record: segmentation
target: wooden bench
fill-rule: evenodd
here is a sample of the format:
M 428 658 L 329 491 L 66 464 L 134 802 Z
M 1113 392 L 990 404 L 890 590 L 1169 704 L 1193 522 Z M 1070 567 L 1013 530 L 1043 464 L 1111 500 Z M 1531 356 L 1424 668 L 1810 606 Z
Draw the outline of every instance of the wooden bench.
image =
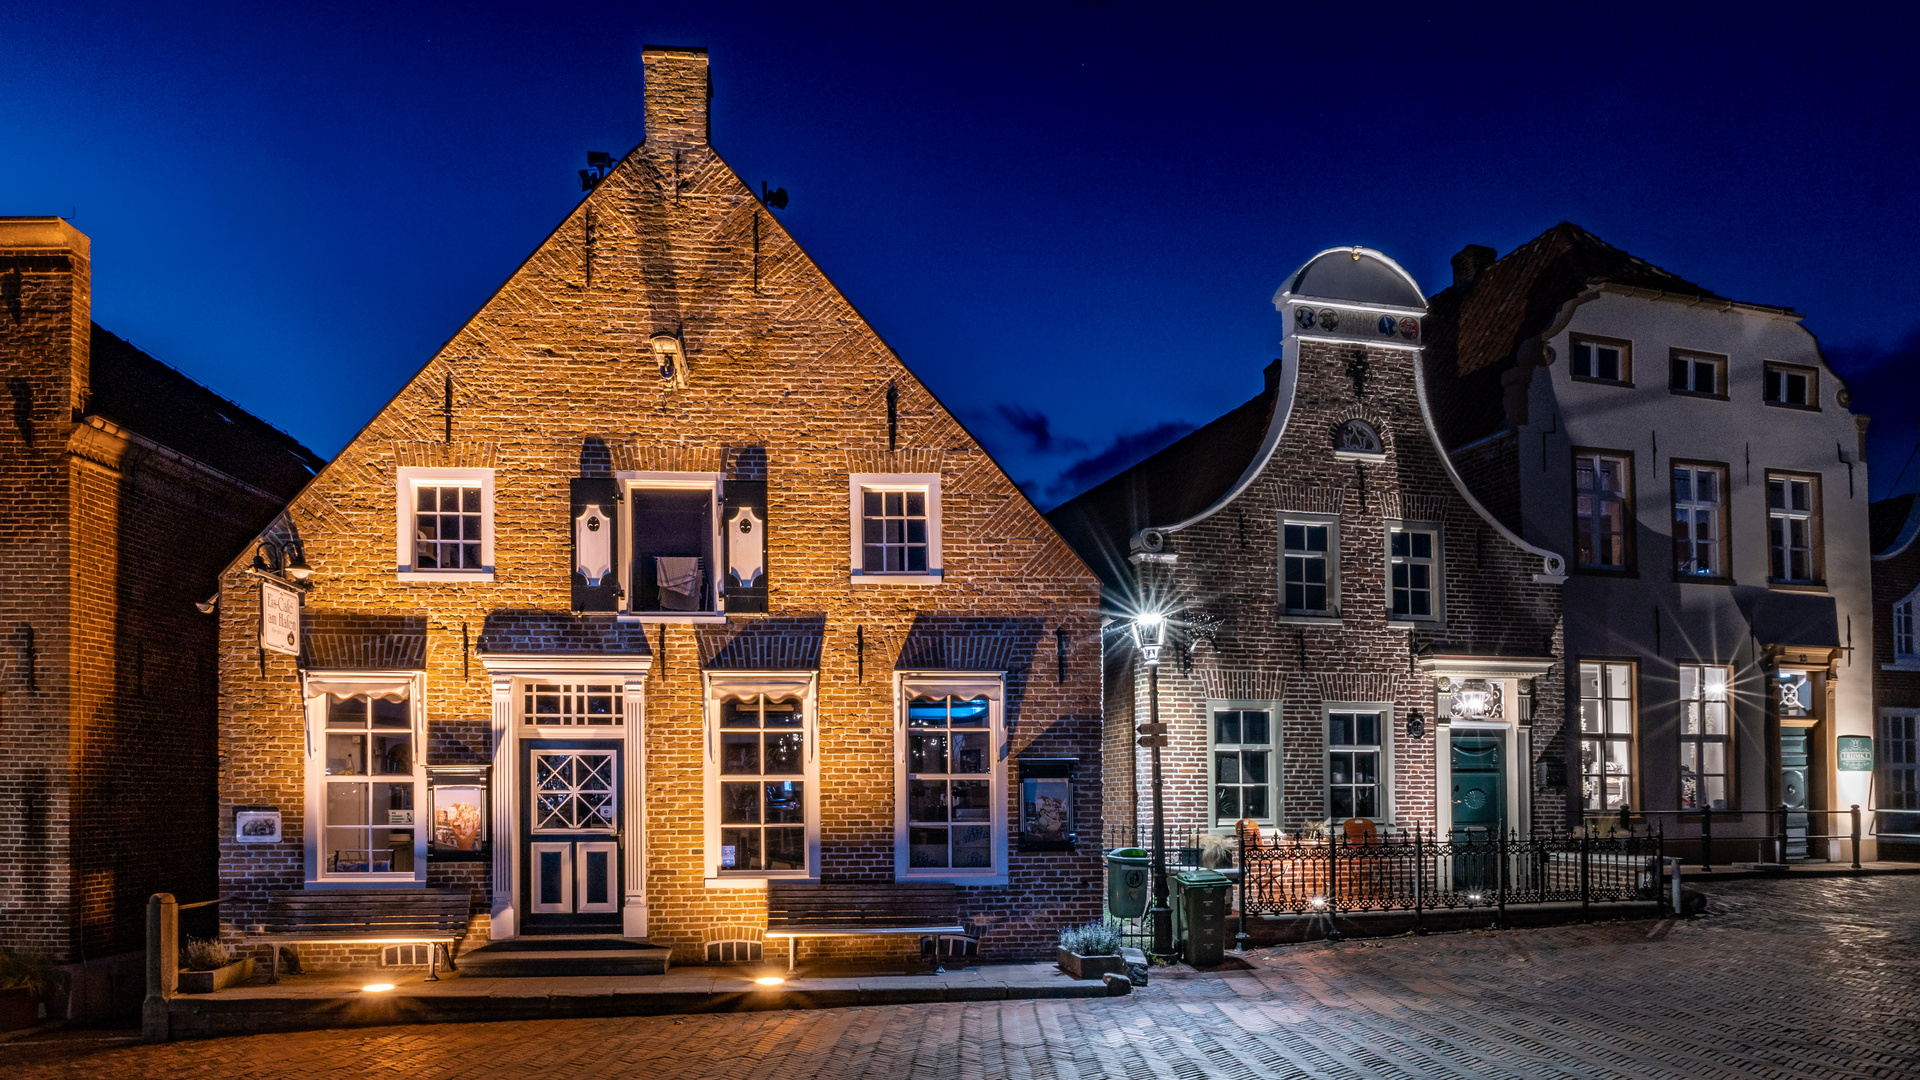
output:
M 284 892 L 270 899 L 265 932 L 253 940 L 274 945 L 270 983 L 277 983 L 281 944 L 425 944 L 429 946 L 429 981 L 437 981 L 438 956 L 444 952 L 448 969 L 457 972 L 452 949 L 465 936 L 470 917 L 471 898 L 468 890 L 454 889 L 306 890 Z
M 769 882 L 767 938 L 787 938 L 789 946 L 789 972 L 795 969 L 796 939 L 810 937 L 920 934 L 963 934 L 967 931 L 958 918 L 956 887 L 948 883 L 877 883 L 829 884 L 773 882 Z

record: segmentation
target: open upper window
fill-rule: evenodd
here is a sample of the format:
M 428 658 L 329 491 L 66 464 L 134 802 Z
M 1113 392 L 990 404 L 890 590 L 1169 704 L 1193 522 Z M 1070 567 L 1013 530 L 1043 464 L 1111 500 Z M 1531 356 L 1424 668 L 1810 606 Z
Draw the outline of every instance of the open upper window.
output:
M 852 580 L 856 583 L 934 584 L 942 580 L 940 477 L 936 474 L 853 474 L 850 479 L 850 555 Z
M 494 570 L 493 533 L 494 470 L 485 468 L 424 468 L 404 467 L 397 469 L 396 530 L 396 567 L 401 578 L 417 580 L 492 580 Z
M 683 479 L 652 479 L 629 481 L 625 498 L 627 514 L 626 611 L 644 614 L 716 614 L 720 609 L 720 594 L 717 521 L 719 509 L 718 478 L 690 477 Z
M 729 612 L 765 612 L 767 600 L 766 533 L 766 480 L 725 480 L 717 473 L 624 473 L 615 478 L 583 477 L 570 480 L 573 552 L 572 603 L 575 610 L 619 612 L 643 620 L 718 620 Z

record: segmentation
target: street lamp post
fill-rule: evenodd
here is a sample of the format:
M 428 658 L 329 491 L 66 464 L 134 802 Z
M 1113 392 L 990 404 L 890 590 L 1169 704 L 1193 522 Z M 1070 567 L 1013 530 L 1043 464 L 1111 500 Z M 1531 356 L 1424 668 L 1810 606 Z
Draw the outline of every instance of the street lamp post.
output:
M 1161 957 L 1172 954 L 1172 912 L 1169 904 L 1163 806 L 1163 782 L 1161 750 L 1166 743 L 1166 730 L 1158 715 L 1158 674 L 1160 655 L 1166 632 L 1166 618 L 1157 612 L 1148 612 L 1133 618 L 1131 629 L 1149 674 L 1149 722 L 1139 727 L 1139 743 L 1151 750 L 1153 832 L 1152 901 L 1150 912 L 1152 923 L 1154 952 Z

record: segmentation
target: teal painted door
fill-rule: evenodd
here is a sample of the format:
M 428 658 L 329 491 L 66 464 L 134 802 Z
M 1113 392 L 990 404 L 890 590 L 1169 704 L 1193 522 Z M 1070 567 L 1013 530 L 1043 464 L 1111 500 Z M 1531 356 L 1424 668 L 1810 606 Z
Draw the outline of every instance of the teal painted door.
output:
M 1781 803 L 1790 811 L 1787 817 L 1787 849 L 1783 857 L 1787 859 L 1805 859 L 1807 855 L 1808 815 L 1804 812 L 1808 806 L 1809 784 L 1809 765 L 1808 736 L 1805 729 L 1783 729 L 1781 736 Z
M 1454 863 L 1455 889 L 1470 891 L 1497 887 L 1498 864 L 1490 845 L 1506 828 L 1505 818 L 1503 741 L 1499 738 L 1454 738 L 1451 749 L 1452 791 L 1452 828 L 1450 840 L 1464 846 L 1456 851 Z

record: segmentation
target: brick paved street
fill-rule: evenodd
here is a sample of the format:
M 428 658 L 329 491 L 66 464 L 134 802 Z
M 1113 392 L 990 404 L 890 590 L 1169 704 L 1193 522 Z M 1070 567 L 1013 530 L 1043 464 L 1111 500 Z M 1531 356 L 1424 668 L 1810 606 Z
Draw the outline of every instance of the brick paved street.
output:
M 415 1077 L 928 1077 L 1516 1077 L 1920 1077 L 1920 877 L 1724 883 L 1707 886 L 1715 914 L 1689 923 L 1639 922 L 1300 946 L 1256 953 L 1249 971 L 1159 978 L 1143 991 L 1122 999 L 906 1006 L 755 1014 L 402 1027 L 231 1038 L 145 1047 L 106 1032 L 76 1032 L 0 1044 L 0 1075 L 10 1077 L 296 1077 L 376 1074 Z

